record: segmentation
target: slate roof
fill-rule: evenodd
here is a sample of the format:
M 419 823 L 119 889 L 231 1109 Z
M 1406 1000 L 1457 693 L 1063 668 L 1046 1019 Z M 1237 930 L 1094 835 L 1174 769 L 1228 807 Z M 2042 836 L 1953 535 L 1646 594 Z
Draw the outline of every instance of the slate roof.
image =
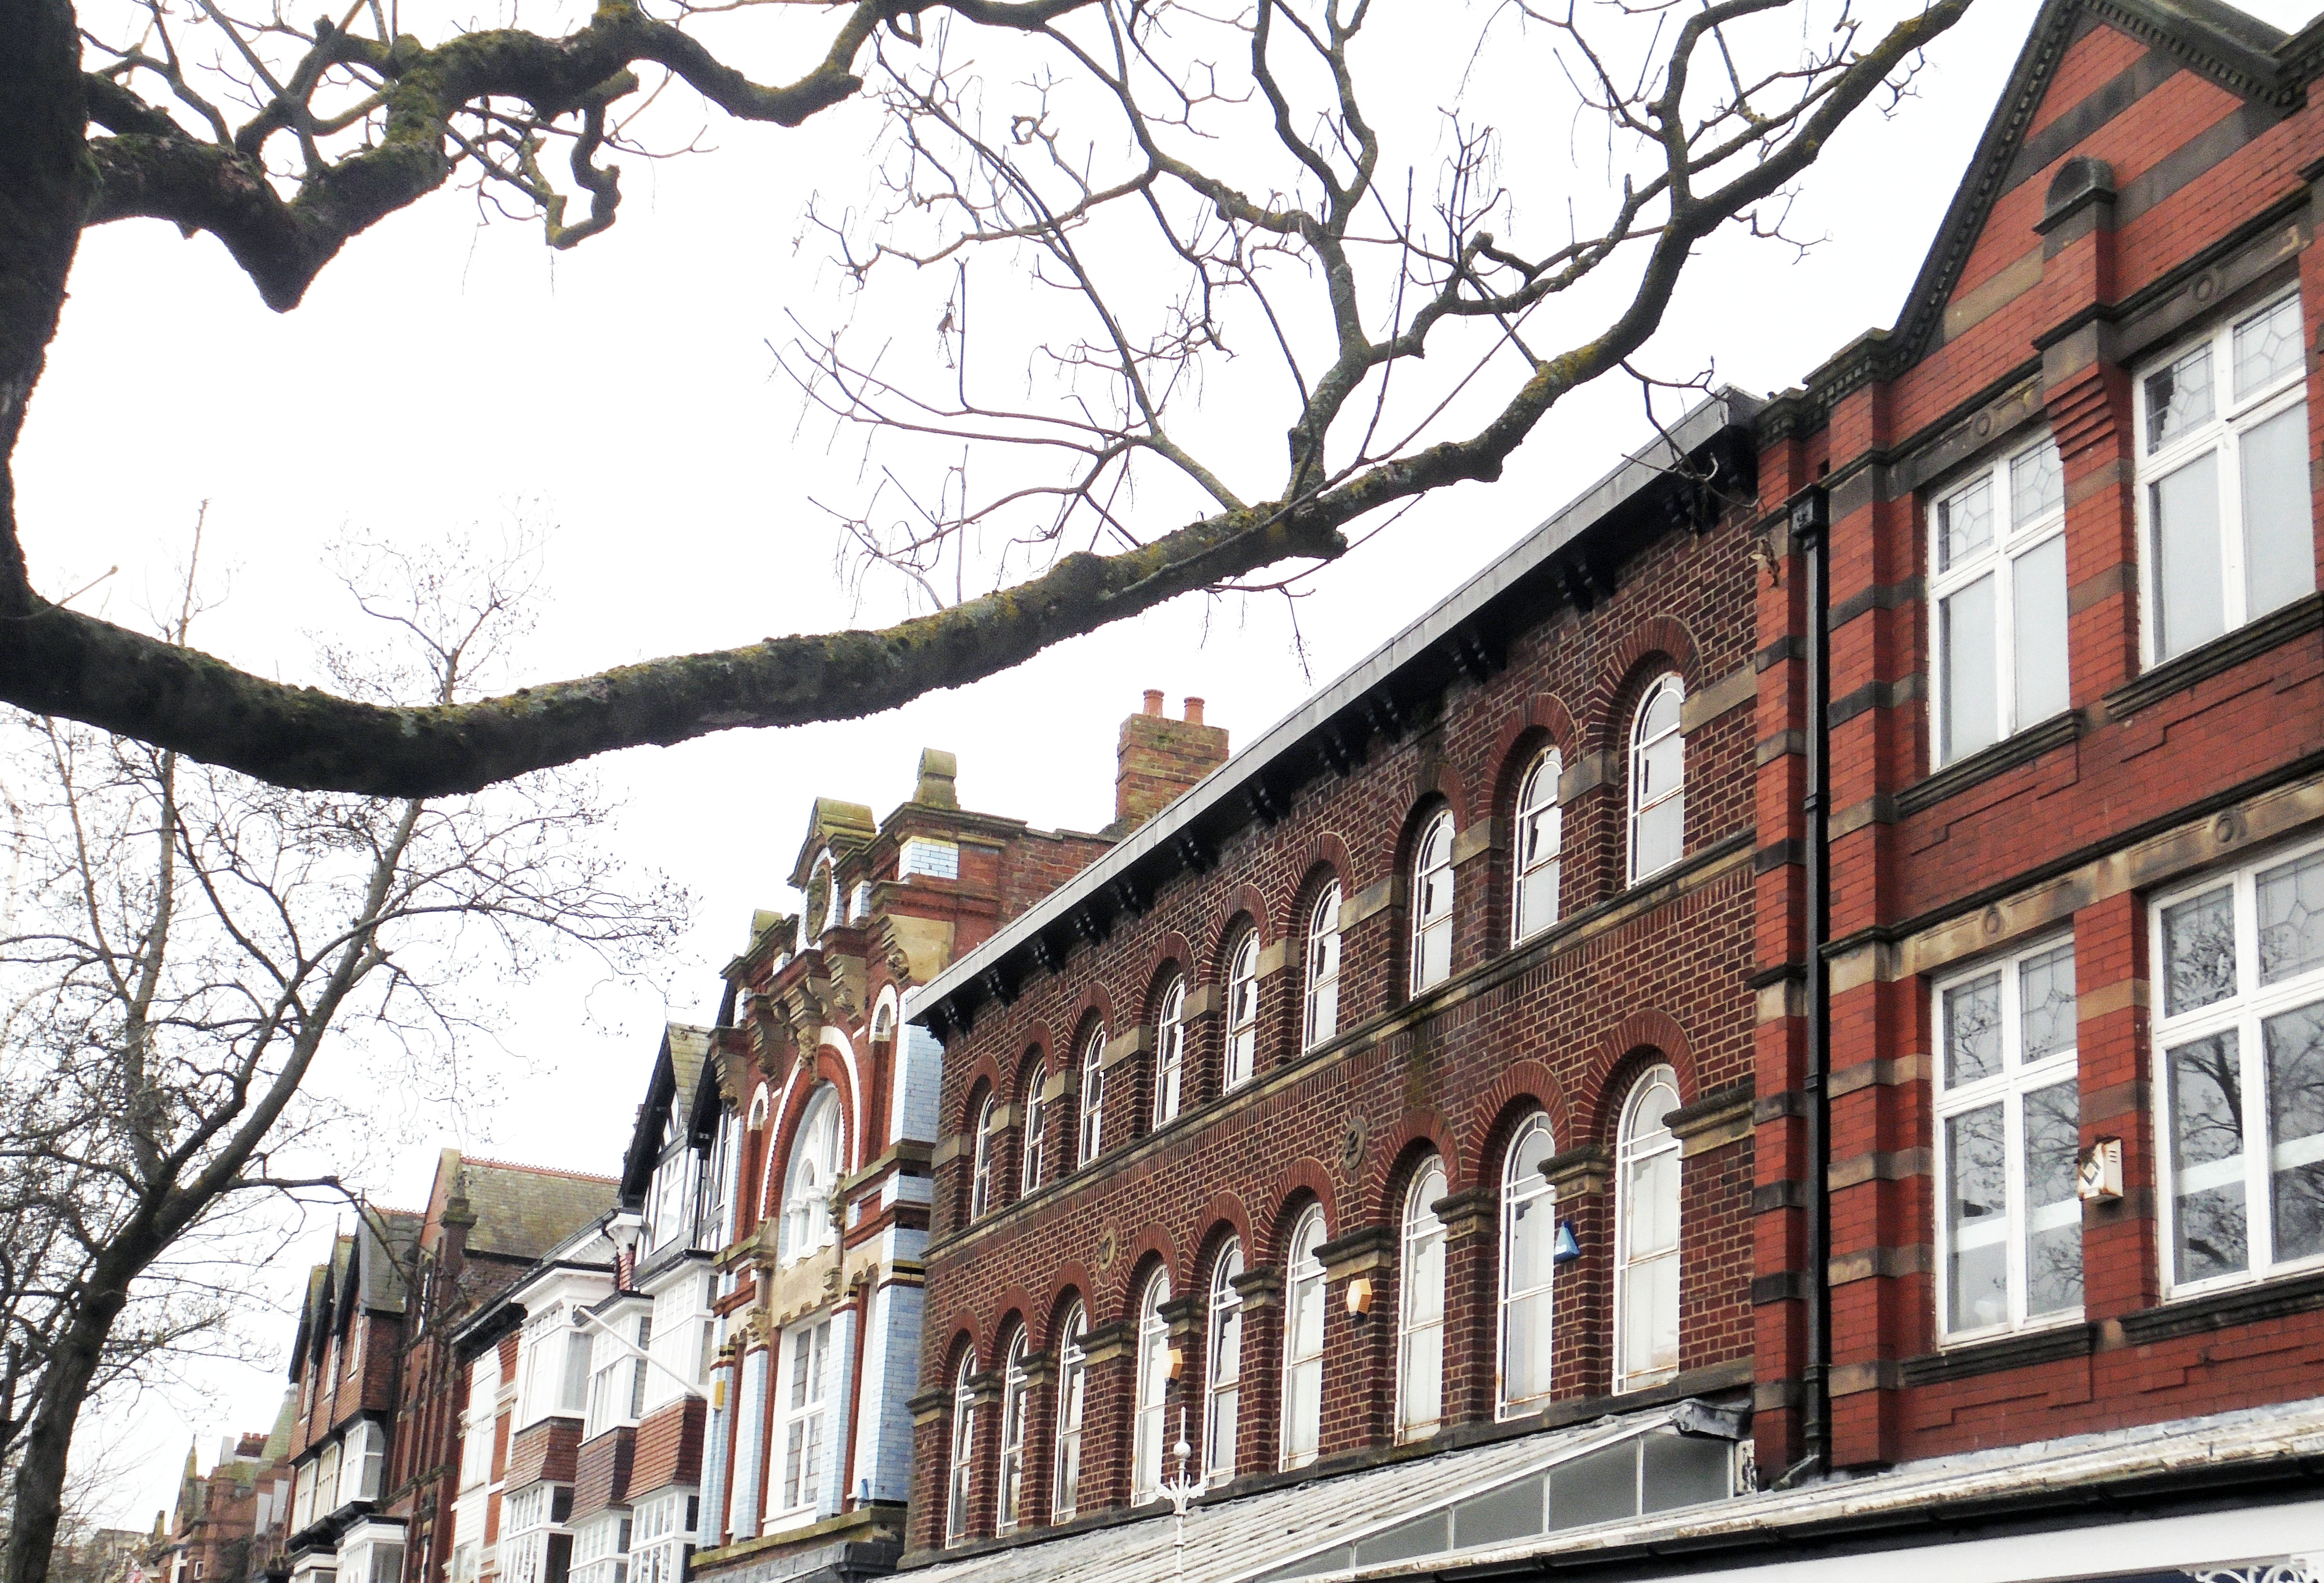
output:
M 690 1023 L 668 1023 L 652 1069 L 646 1095 L 637 1112 L 631 1142 L 624 1156 L 621 1183 L 622 1199 L 632 1204 L 641 1201 L 661 1154 L 665 1116 L 674 1113 L 675 1131 L 680 1137 L 689 1134 L 693 1111 L 703 1093 L 703 1077 L 715 1031 Z
M 463 1157 L 459 1169 L 466 1199 L 477 1220 L 466 1243 L 469 1253 L 530 1262 L 614 1208 L 619 1183 L 610 1177 Z

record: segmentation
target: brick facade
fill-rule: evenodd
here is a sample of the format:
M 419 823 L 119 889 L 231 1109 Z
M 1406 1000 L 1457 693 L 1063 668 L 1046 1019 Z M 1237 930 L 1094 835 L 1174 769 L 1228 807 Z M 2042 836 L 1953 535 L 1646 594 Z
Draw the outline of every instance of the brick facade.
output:
M 1750 1097 L 1754 615 L 1744 514 L 1687 523 L 1655 497 L 1590 541 L 1600 587 L 1586 611 L 1554 597 L 1514 599 L 1492 663 L 1426 693 L 1386 678 L 1379 728 L 1329 770 L 1309 743 L 1270 762 L 1270 818 L 1250 813 L 1139 901 L 1044 936 L 1012 992 L 956 1015 L 947 1029 L 943 1117 L 952 1142 L 938 1160 L 911 1542 L 922 1553 L 942 1547 L 955 1371 L 973 1354 L 980 1410 L 968 1537 L 993 1534 L 1001 1358 L 1021 1326 L 1041 1382 L 1056 1378 L 1061 1319 L 1077 1303 L 1087 1312 L 1090 1383 L 1077 1522 L 1129 1503 L 1135 1326 L 1147 1282 L 1166 1273 L 1182 1383 L 1204 1379 L 1206 1294 L 1218 1250 L 1233 1237 L 1245 1259 L 1237 1473 L 1256 1485 L 1274 1477 L 1286 1238 L 1310 1204 L 1324 1210 L 1327 1291 L 1322 1467 L 1358 1465 L 1392 1445 L 1397 1324 L 1397 1236 L 1414 1171 L 1434 1156 L 1449 1182 L 1443 1446 L 1490 1429 L 1495 1414 L 1498 1205 L 1509 1130 L 1535 1109 L 1548 1111 L 1580 1261 L 1557 1277 L 1553 1401 L 1538 1422 L 1575 1421 L 1612 1406 L 1613 1161 L 1619 1112 L 1643 1070 L 1668 1062 L 1686 1107 L 1729 1123 L 1692 1141 L 1683 1164 L 1680 1391 L 1735 1390 L 1749 1378 L 1752 1142 L 1731 1120 Z M 1671 670 L 1686 683 L 1684 860 L 1638 885 L 1628 882 L 1628 745 L 1642 692 Z M 1510 856 L 1519 786 L 1542 748 L 1555 745 L 1565 765 L 1559 922 L 1514 946 Z M 1456 827 L 1450 977 L 1410 994 L 1414 842 L 1429 817 L 1449 807 Z M 1081 1053 L 1100 1027 L 1109 1040 L 1101 1156 L 1019 1198 L 1028 1073 L 1053 1074 L 1042 1144 L 1052 1162 L 1074 1157 Z M 1343 903 L 1338 1034 L 1303 1051 L 1302 940 L 1318 894 L 1336 882 Z M 1228 957 L 1246 929 L 1260 941 L 1256 1075 L 1222 1094 Z M 1184 1098 L 1176 1118 L 1152 1125 L 1158 995 L 1174 980 L 1188 986 Z M 1052 1504 L 1055 1391 L 1031 1390 L 1021 1528 L 1044 1527 Z M 971 1129 L 989 1094 L 1001 1096 L 1009 1125 L 996 1141 L 1000 1205 L 970 1222 Z M 1180 1402 L 1198 1425 L 1200 1393 L 1180 1385 L 1167 1412 L 1174 1434 Z M 1350 1316 L 1349 1283 L 1370 1279 L 1371 1316 Z
M 1904 323 L 1884 343 L 1859 344 L 1768 412 L 1761 502 L 1772 517 L 1813 483 L 1830 497 L 1832 1461 L 1860 1467 L 2310 1395 L 2324 1353 L 2324 1311 L 2299 1282 L 2254 1284 L 2207 1300 L 2167 1303 L 2156 1231 L 2156 1139 L 2169 1136 L 2153 1078 L 2148 893 L 2317 829 L 2324 684 L 2314 594 L 2185 654 L 2158 662 L 2153 552 L 2142 553 L 2135 386 L 2160 352 L 2296 284 L 2307 347 L 2324 320 L 2310 186 L 2324 126 L 2282 79 L 2256 84 L 2193 33 L 2058 4 L 2044 8 L 1991 137 L 2027 131 L 1985 152 Z M 2078 1322 L 2023 1327 L 1977 1343 L 1944 1345 L 1937 1271 L 1942 1255 L 1936 982 L 2044 938 L 2074 946 L 2080 1147 L 2119 1140 L 2126 1192 L 2081 1211 L 2083 1297 Z M 1931 584 L 1933 503 L 1958 480 L 2048 433 L 2062 458 L 2069 711 L 1940 769 Z M 1761 1273 L 1758 1432 L 1763 1467 L 1799 1455 L 1800 1291 L 1800 1114 L 1802 1068 L 1805 1007 L 1775 1006 L 1759 1030 Z M 1801 757 L 1795 741 L 1760 771 L 1761 900 L 1757 964 L 1763 974 L 1798 971 Z M 1781 582 L 1759 591 L 1759 645 L 1775 653 L 1800 625 L 1801 555 L 1775 526 Z M 1773 741 L 1797 721 L 1804 677 L 1796 647 L 1763 680 L 1760 736 Z M 2324 393 L 2312 352 L 2305 385 L 2312 457 Z

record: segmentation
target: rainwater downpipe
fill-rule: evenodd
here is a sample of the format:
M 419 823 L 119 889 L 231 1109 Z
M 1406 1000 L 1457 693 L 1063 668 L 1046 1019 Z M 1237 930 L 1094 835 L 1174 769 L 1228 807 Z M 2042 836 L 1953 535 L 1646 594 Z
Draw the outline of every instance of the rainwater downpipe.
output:
M 1802 803 L 1805 888 L 1803 930 L 1806 1031 L 1803 1088 L 1807 1181 L 1805 1185 L 1807 1307 L 1803 1382 L 1803 1458 L 1777 1482 L 1784 1487 L 1830 1467 L 1830 1310 L 1829 1093 L 1830 986 L 1825 949 L 1829 932 L 1829 508 L 1827 489 L 1818 483 L 1794 498 L 1789 514 L 1790 533 L 1803 560 L 1806 635 L 1805 781 Z

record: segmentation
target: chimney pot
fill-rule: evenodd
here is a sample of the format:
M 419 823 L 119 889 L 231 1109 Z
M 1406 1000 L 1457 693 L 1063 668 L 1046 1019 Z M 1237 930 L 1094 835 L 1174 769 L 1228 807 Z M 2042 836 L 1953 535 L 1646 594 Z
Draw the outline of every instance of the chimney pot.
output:
M 1230 749 L 1227 731 L 1204 723 L 1204 699 L 1188 698 L 1185 720 L 1170 718 L 1161 708 L 1163 695 L 1159 690 L 1147 690 L 1144 711 L 1124 718 L 1118 743 L 1115 819 L 1102 833 L 1118 839 L 1201 781 L 1226 760 Z

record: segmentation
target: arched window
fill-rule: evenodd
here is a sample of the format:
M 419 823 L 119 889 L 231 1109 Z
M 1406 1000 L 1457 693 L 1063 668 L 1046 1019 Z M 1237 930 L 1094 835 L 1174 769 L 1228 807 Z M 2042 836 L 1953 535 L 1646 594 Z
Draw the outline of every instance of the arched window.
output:
M 973 1141 L 973 1166 L 970 1215 L 971 1219 L 982 1217 L 992 1208 L 996 1146 L 991 1125 L 997 1107 L 997 1097 L 987 1095 L 977 1111 Z
M 1135 1416 L 1131 1498 L 1133 1505 L 1156 1498 L 1163 1478 L 1165 1448 L 1169 1439 L 1165 1418 L 1171 1363 L 1167 1323 L 1160 1310 L 1170 1296 L 1167 1273 L 1157 1272 L 1147 1283 L 1141 1300 L 1136 1342 Z
M 1643 697 L 1635 720 L 1630 754 L 1630 879 L 1634 884 L 1674 865 L 1683 856 L 1684 847 L 1684 746 L 1681 726 L 1684 692 L 1682 679 L 1674 671 L 1655 679 Z
M 1006 1351 L 1002 1389 L 1001 1448 L 996 1524 L 996 1532 L 1012 1532 L 1020 1519 L 1028 1395 L 1027 1364 L 1029 1349 L 1028 1338 L 1020 1326 Z
M 1336 880 L 1326 885 L 1310 914 L 1306 933 L 1303 1050 L 1317 1045 L 1336 1034 L 1342 943 L 1339 920 L 1342 903 L 1342 885 Z
M 977 1369 L 973 1350 L 964 1356 L 955 1373 L 945 1525 L 946 1546 L 957 1544 L 969 1535 L 971 1480 L 973 1456 L 975 1408 L 971 1381 Z
M 1554 923 L 1558 918 L 1562 828 L 1558 795 L 1563 757 L 1554 746 L 1538 754 L 1520 788 L 1517 810 L 1513 940 L 1523 940 Z
M 1175 975 L 1159 999 L 1156 1036 L 1153 1125 L 1159 1128 L 1176 1118 L 1180 1109 L 1185 1041 L 1185 979 Z
M 1311 1207 L 1296 1225 L 1290 1244 L 1286 1307 L 1281 1465 L 1287 1469 L 1314 1462 L 1319 1450 L 1325 1311 L 1325 1271 L 1315 1251 L 1327 1238 L 1321 1207 Z
M 1222 1090 L 1231 1090 L 1251 1078 L 1255 1072 L 1258 1032 L 1259 980 L 1258 977 L 1259 937 L 1256 930 L 1246 930 L 1230 953 L 1227 977 L 1227 1014 L 1222 1082 Z
M 1102 1023 L 1092 1031 L 1083 1054 L 1079 1123 L 1079 1163 L 1086 1164 L 1096 1158 L 1102 1146 L 1104 1088 L 1103 1060 L 1107 1039 Z
M 1499 1409 L 1503 1417 L 1537 1409 L 1548 1401 L 1552 1384 L 1552 1288 L 1555 1254 L 1554 1195 L 1541 1170 L 1555 1151 L 1546 1115 L 1536 1111 L 1519 1126 L 1509 1148 L 1504 1171 L 1501 1214 L 1500 1367 Z
M 1441 1421 L 1445 1289 L 1445 1227 L 1432 1207 L 1447 1193 L 1447 1180 L 1440 1159 L 1431 1157 L 1417 1173 L 1406 1198 L 1402 1229 L 1397 1391 L 1397 1430 L 1400 1440 L 1434 1436 Z
M 1210 1291 L 1206 1354 L 1207 1369 L 1204 1429 L 1205 1482 L 1219 1484 L 1231 1479 L 1235 1474 L 1241 1337 L 1241 1295 L 1232 1282 L 1245 1270 L 1240 1242 L 1230 1238 L 1216 1258 Z
M 1413 886 L 1413 928 L 1410 982 L 1415 994 L 1426 989 L 1449 977 L 1452 953 L 1454 876 L 1452 865 L 1453 818 L 1450 809 L 1438 811 L 1425 825 L 1416 848 Z
M 1045 1180 L 1047 1106 L 1044 1092 L 1048 1076 L 1045 1061 L 1037 1061 L 1027 1082 L 1023 1108 L 1021 1182 L 1021 1191 L 1028 1195 L 1041 1186 Z
M 1086 1312 L 1077 1302 L 1068 1312 L 1060 1326 L 1059 1360 L 1056 1433 L 1056 1465 L 1053 1486 L 1053 1520 L 1061 1523 L 1071 1519 L 1076 1513 L 1083 1430 L 1086 1402 L 1087 1362 L 1084 1338 L 1086 1329 Z
M 1680 1268 L 1679 1259 L 1680 1165 L 1678 1140 L 1669 1132 L 1665 1119 L 1679 1104 L 1674 1071 L 1667 1065 L 1656 1065 L 1640 1078 L 1623 1112 L 1617 1160 L 1615 1388 L 1618 1391 L 1660 1383 L 1676 1375 L 1679 1358 Z
M 871 1037 L 875 1041 L 892 1041 L 895 1035 L 895 1002 L 883 998 L 875 1013 Z
M 829 1198 L 841 1173 L 839 1108 L 835 1089 L 825 1083 L 812 1094 L 798 1130 L 783 1183 L 779 1258 L 782 1264 L 793 1264 L 829 1245 L 834 1235 Z

